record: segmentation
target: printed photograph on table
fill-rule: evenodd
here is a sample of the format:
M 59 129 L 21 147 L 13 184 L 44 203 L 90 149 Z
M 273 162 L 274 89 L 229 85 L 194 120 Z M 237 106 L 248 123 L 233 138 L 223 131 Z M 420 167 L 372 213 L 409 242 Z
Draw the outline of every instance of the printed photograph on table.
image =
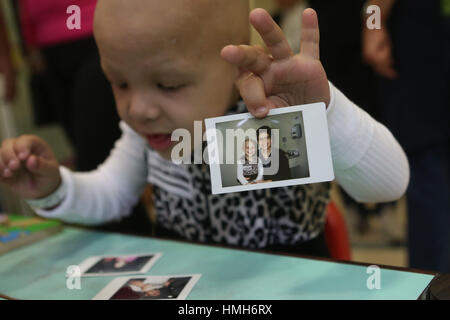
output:
M 263 119 L 256 119 L 249 113 L 206 119 L 207 140 L 213 193 L 216 194 L 311 183 L 329 181 L 334 179 L 326 118 L 326 112 L 324 103 L 272 109 L 267 117 Z
M 112 281 L 98 294 L 92 299 L 97 300 L 184 300 L 188 295 L 200 277 L 198 273 L 193 275 L 156 276 L 144 277 L 125 277 L 117 278 Z
M 152 254 L 129 255 L 116 255 L 94 256 L 88 258 L 79 265 L 83 276 L 98 276 L 121 275 L 129 274 L 146 273 L 162 255 L 162 253 L 150 253 Z

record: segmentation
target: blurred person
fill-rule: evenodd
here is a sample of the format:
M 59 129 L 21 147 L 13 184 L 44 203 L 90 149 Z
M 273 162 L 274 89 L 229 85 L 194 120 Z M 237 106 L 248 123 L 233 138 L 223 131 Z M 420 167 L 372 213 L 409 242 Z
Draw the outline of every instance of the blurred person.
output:
M 0 5 L 0 74 L 3 75 L 5 81 L 4 86 L 5 84 L 4 93 L 4 97 L 6 101 L 11 102 L 15 95 L 16 85 L 15 72 L 11 55 L 11 51 L 4 19 L 4 14 Z
M 328 77 L 332 83 L 339 87 L 345 95 L 376 119 L 381 122 L 380 110 L 378 98 L 378 85 L 375 73 L 362 58 L 361 25 L 362 13 L 366 0 L 349 0 L 344 2 L 333 0 L 275 0 L 281 9 L 273 15 L 280 23 L 291 43 L 296 48 L 296 43 L 300 43 L 300 28 L 296 27 L 301 23 L 301 13 L 304 8 L 310 6 L 322 17 L 319 21 L 319 27 L 321 31 L 320 56 Z M 366 204 L 355 202 L 341 187 L 340 189 L 343 199 L 347 208 L 355 208 L 358 215 L 356 229 L 361 235 L 370 231 L 369 216 L 376 215 L 380 217 L 383 231 L 387 237 L 390 244 L 399 244 L 403 242 L 404 232 L 394 212 L 396 202 L 379 203 L 369 208 Z
M 43 125 L 55 123 L 61 125 L 75 151 L 75 168 L 80 171 L 88 171 L 93 170 L 106 159 L 120 135 L 119 120 L 111 87 L 101 68 L 99 55 L 93 35 L 93 19 L 97 0 L 39 0 L 20 0 L 16 3 L 27 61 L 31 70 L 30 85 L 35 125 Z M 9 53 L 9 45 L 4 24 L 0 21 L 0 72 L 5 74 L 7 99 L 13 99 L 15 92 L 15 77 Z M 142 204 L 138 204 L 129 218 L 120 224 L 112 223 L 102 228 L 111 231 L 125 231 L 141 233 L 147 233 L 152 229 Z M 67 10 L 70 5 L 77 5 L 80 9 L 80 29 L 68 29 L 67 22 L 71 14 Z
M 429 0 L 370 0 L 367 5 L 378 5 L 381 10 L 381 30 L 364 28 L 364 56 L 366 60 L 381 77 L 381 103 L 383 116 L 387 125 L 407 152 L 411 168 L 411 179 L 407 193 L 408 203 L 408 227 L 409 263 L 411 267 L 450 273 L 450 238 L 449 169 L 449 93 L 450 89 L 449 64 L 450 53 L 449 48 L 449 1 Z
M 113 95 L 108 82 L 101 69 L 97 48 L 93 36 L 93 16 L 97 0 L 43 0 L 39 1 L 27 0 L 19 0 L 18 5 L 21 28 L 28 62 L 31 69 L 31 86 L 35 123 L 39 125 L 54 123 L 60 124 L 64 130 L 75 151 L 75 167 L 81 171 L 87 171 L 95 169 L 108 155 L 111 148 L 120 135 L 119 120 L 115 107 Z M 66 9 L 75 3 L 80 9 L 80 29 L 68 29 L 67 22 L 70 16 Z M 94 142 L 93 135 L 99 141 Z M 91 116 L 85 117 L 88 112 Z
M 322 38 L 320 50 L 320 54 L 330 80 L 340 88 L 354 102 L 379 121 L 383 122 L 380 113 L 380 108 L 378 96 L 378 85 L 375 73 L 366 62 L 362 59 L 361 22 L 365 0 L 348 0 L 344 2 L 333 0 L 309 0 L 310 6 L 316 10 L 318 14 L 325 17 L 318 22 L 322 31 Z M 404 231 L 394 212 L 396 202 L 378 203 L 371 207 L 364 204 L 355 202 L 341 187 L 340 190 L 347 207 L 355 208 L 358 215 L 356 231 L 361 234 L 367 234 L 370 230 L 369 215 L 377 215 L 381 220 L 382 230 L 389 244 L 396 245 L 404 242 Z

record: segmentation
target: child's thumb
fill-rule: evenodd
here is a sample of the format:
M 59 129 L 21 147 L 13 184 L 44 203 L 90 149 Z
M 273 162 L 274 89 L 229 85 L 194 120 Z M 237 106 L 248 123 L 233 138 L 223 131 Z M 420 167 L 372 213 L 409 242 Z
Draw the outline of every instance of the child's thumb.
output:
M 49 175 L 54 174 L 57 170 L 58 166 L 56 165 L 54 161 L 46 159 L 43 157 L 38 156 L 34 155 L 32 155 L 27 159 L 26 164 L 26 166 L 29 171 L 35 174 L 42 175 Z

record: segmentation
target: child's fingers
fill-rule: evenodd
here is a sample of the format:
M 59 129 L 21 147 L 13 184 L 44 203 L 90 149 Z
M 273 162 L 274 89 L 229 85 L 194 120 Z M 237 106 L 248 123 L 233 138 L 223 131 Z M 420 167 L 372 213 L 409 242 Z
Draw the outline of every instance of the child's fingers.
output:
M 45 159 L 45 158 L 34 155 L 32 155 L 26 160 L 25 164 L 27 169 L 31 172 L 38 175 L 44 175 L 54 173 L 55 169 L 55 164 L 50 160 Z
M 27 135 L 23 135 L 16 139 L 14 146 L 17 157 L 22 161 L 26 160 L 31 154 L 36 153 L 39 155 L 39 149 L 40 149 L 38 145 L 39 140 L 35 136 Z
M 20 166 L 20 161 L 17 156 L 14 149 L 14 139 L 5 139 L 2 143 L 0 154 L 4 168 L 3 172 L 2 172 L 5 177 L 10 177 L 13 175 L 13 171 L 17 170 Z
M 267 47 L 270 53 L 276 60 L 280 60 L 291 57 L 293 54 L 292 50 L 281 29 L 275 22 L 272 18 L 268 12 L 263 9 L 258 8 L 254 10 L 250 13 L 250 22 L 261 36 Z
M 54 170 L 55 164 L 52 162 L 53 158 L 50 150 L 43 140 L 35 136 L 29 135 L 24 135 L 17 138 L 11 139 L 7 139 L 3 141 L 0 150 L 0 176 L 7 178 L 13 177 L 24 165 L 29 170 L 35 173 L 45 174 L 49 170 Z
M 262 73 L 269 67 L 273 60 L 261 47 L 244 45 L 234 46 L 236 45 L 228 45 L 222 49 L 221 54 L 224 59 L 230 63 L 238 67 L 252 72 L 258 74 Z
M 303 12 L 302 19 L 301 39 L 300 46 L 300 54 L 309 57 L 313 59 L 319 60 L 320 56 L 320 51 L 319 47 L 320 37 L 319 27 L 317 13 L 312 9 L 308 8 Z
M 269 110 L 267 103 L 263 80 L 256 75 L 250 72 L 245 72 L 240 75 L 237 80 L 236 84 L 245 103 L 249 112 L 253 114 L 256 118 L 262 118 L 266 116 Z
M 27 168 L 30 172 L 35 172 L 39 171 L 40 160 L 37 156 L 33 155 L 32 155 L 26 160 L 25 164 Z

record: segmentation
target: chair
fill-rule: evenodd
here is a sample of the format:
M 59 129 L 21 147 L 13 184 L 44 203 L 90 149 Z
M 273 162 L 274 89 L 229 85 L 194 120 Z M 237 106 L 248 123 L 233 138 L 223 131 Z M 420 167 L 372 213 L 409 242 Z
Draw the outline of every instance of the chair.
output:
M 330 254 L 333 259 L 342 260 L 351 260 L 351 249 L 350 244 L 349 237 L 346 225 L 343 217 L 337 206 L 332 202 L 330 202 L 327 208 L 327 213 L 325 225 L 325 235 L 326 241 Z

